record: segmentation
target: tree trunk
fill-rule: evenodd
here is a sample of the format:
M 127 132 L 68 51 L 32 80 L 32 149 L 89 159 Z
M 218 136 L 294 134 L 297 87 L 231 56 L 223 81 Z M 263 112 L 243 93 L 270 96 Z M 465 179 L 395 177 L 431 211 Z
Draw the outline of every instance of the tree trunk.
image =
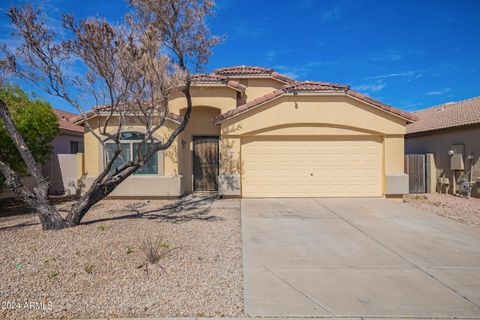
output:
M 43 230 L 57 230 L 62 229 L 68 227 L 66 222 L 57 211 L 55 208 L 48 203 L 39 204 L 36 208 L 42 225 Z
M 74 226 L 79 224 L 85 215 L 90 209 L 90 208 L 103 199 L 116 189 L 117 186 L 121 183 L 127 178 L 138 170 L 139 166 L 133 166 L 125 169 L 125 171 L 118 175 L 108 179 L 106 181 L 100 182 L 95 181 L 90 188 L 75 204 L 67 216 L 66 219 L 68 226 Z
M 9 135 L 12 139 L 23 158 L 30 174 L 35 178 L 36 186 L 33 192 L 29 191 L 21 182 L 18 174 L 11 169 L 7 164 L 0 161 L 0 170 L 7 180 L 7 185 L 15 192 L 22 197 L 27 204 L 37 210 L 42 226 L 44 230 L 59 229 L 75 226 L 79 224 L 87 212 L 97 203 L 109 195 L 121 183 L 132 174 L 137 171 L 140 165 L 136 164 L 126 168 L 120 173 L 104 180 L 105 176 L 109 173 L 107 168 L 94 182 L 90 188 L 73 206 L 65 219 L 57 211 L 48 201 L 48 183 L 43 176 L 39 167 L 25 142 L 19 133 L 4 102 L 0 100 L 0 119 L 2 119 Z M 187 109 L 182 122 L 172 133 L 166 143 L 155 151 L 168 149 L 174 140 L 185 128 L 189 120 L 192 108 L 192 104 L 190 92 L 190 80 L 188 80 L 186 87 L 183 91 L 187 101 Z M 145 160 L 147 161 L 153 154 L 153 153 Z
M 2 120 L 8 135 L 12 138 L 26 165 L 30 174 L 35 178 L 36 183 L 33 192 L 27 189 L 21 181 L 19 176 L 7 163 L 0 161 L 0 170 L 6 179 L 5 184 L 25 201 L 29 205 L 37 210 L 42 226 L 43 230 L 60 229 L 67 227 L 66 222 L 53 206 L 48 202 L 48 183 L 42 174 L 40 169 L 23 138 L 18 131 L 12 119 L 9 111 L 4 101 L 0 100 L 0 119 Z
M 14 192 L 23 199 L 25 203 L 33 208 L 37 209 L 38 215 L 44 230 L 59 229 L 67 227 L 67 224 L 61 216 L 53 206 L 51 206 L 46 198 L 42 198 L 42 196 L 32 192 L 24 186 L 18 174 L 12 170 L 8 164 L 0 161 L 0 172 L 5 176 L 5 184 Z

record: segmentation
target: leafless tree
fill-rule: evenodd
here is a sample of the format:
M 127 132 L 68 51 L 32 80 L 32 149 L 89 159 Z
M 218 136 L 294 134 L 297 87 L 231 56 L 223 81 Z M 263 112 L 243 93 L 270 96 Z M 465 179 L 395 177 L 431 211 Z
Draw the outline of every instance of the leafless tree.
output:
M 77 225 L 92 206 L 107 196 L 121 183 L 140 168 L 159 151 L 169 148 L 188 123 L 192 109 L 190 69 L 200 70 L 211 56 L 211 48 L 220 41 L 219 37 L 211 35 L 205 20 L 212 12 L 215 3 L 205 0 L 130 0 L 130 11 L 117 26 L 101 18 L 76 19 L 70 15 L 64 15 L 61 34 L 48 29 L 43 12 L 29 5 L 10 8 L 7 13 L 15 28 L 14 36 L 22 43 L 13 51 L 5 49 L 1 64 L 3 71 L 7 69 L 17 78 L 30 81 L 51 95 L 62 98 L 76 108 L 83 118 L 85 128 L 95 136 L 104 147 L 107 142 L 117 145 L 102 171 L 89 188 L 72 207 L 67 216 L 63 218 L 48 201 L 48 184 L 27 146 L 15 127 L 5 103 L 0 100 L 0 116 L 36 183 L 32 193 L 22 183 L 18 174 L 11 169 L 7 163 L 0 162 L 0 170 L 6 178 L 6 184 L 29 205 L 36 208 L 44 229 L 60 229 Z M 114 163 L 123 150 L 120 140 L 124 127 L 133 122 L 143 126 L 145 135 L 137 150 L 135 158 L 115 168 Z M 185 97 L 187 111 L 181 116 L 172 114 L 169 110 L 169 98 L 174 91 L 181 91 Z M 89 113 L 84 108 L 86 95 L 94 97 L 97 107 L 92 111 L 100 118 L 101 124 L 93 129 L 88 120 Z M 179 124 L 163 141 L 155 140 L 154 135 L 170 117 Z M 82 71 L 75 73 L 75 68 Z

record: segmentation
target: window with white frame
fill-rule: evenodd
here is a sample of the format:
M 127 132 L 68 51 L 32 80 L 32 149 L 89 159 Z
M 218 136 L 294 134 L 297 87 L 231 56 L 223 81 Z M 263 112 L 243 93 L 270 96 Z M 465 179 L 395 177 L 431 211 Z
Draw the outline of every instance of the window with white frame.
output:
M 144 134 L 137 132 L 124 132 L 120 134 L 120 142 L 122 147 L 122 151 L 112 164 L 112 171 L 129 161 L 136 159 L 139 149 L 139 147 L 144 138 Z M 158 151 L 144 165 L 135 172 L 136 175 L 158 175 Z M 114 142 L 106 142 L 105 159 L 107 164 L 115 153 L 117 146 Z M 142 155 L 148 150 L 149 142 L 143 144 L 140 151 Z

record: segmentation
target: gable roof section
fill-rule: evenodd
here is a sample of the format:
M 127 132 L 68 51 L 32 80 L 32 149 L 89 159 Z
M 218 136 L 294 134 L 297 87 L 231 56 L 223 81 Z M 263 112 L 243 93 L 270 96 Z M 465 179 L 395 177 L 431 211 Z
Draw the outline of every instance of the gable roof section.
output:
M 409 113 L 395 108 L 373 99 L 365 95 L 350 89 L 349 85 L 336 84 L 324 82 L 297 82 L 293 84 L 283 86 L 283 87 L 268 94 L 258 98 L 220 115 L 214 119 L 214 123 L 218 124 L 225 120 L 233 117 L 253 108 L 274 100 L 282 96 L 289 94 L 313 93 L 334 94 L 346 95 L 398 116 L 399 116 L 410 122 L 416 121 L 416 117 Z
M 83 134 L 84 132 L 84 128 L 73 123 L 73 119 L 77 117 L 78 115 L 73 113 L 62 110 L 56 109 L 57 108 L 52 108 L 52 110 L 55 114 L 58 120 L 59 129 L 65 131 L 72 133 L 79 133 Z
M 418 121 L 407 126 L 407 134 L 411 134 L 423 132 L 427 132 L 437 130 L 474 124 L 480 124 L 480 97 L 476 97 L 458 102 L 450 102 L 414 112 L 414 113 L 419 119 Z
M 237 81 L 231 80 L 227 77 L 219 75 L 213 74 L 195 74 L 191 76 L 192 85 L 197 86 L 213 84 L 222 84 L 228 87 L 240 92 L 244 95 L 246 88 L 246 86 L 242 84 Z
M 269 68 L 254 66 L 231 66 L 233 67 L 220 68 L 213 71 L 214 74 L 226 76 L 231 77 L 240 77 L 251 78 L 260 77 L 262 78 L 267 77 L 272 78 L 286 84 L 291 84 L 296 82 L 295 80 L 287 76 L 281 74 L 277 72 L 273 69 Z

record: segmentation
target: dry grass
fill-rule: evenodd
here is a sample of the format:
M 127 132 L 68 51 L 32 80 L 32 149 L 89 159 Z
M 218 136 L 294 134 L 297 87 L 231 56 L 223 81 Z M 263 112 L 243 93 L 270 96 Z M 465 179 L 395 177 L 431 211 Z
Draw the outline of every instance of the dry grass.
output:
M 161 240 L 163 239 L 159 236 L 155 239 L 151 237 L 147 237 L 142 240 L 141 241 L 139 246 L 140 250 L 144 253 L 146 259 L 144 263 L 138 266 L 140 267 L 144 267 L 148 273 L 148 264 L 154 265 L 157 264 L 167 256 L 172 250 L 168 242 Z M 166 271 L 164 267 L 160 263 L 159 266 L 162 270 Z
M 42 231 L 37 218 L 31 211 L 17 208 L 2 211 L 0 222 L 1 259 L 0 294 L 1 300 L 20 303 L 32 302 L 42 303 L 52 309 L 30 309 L 0 310 L 0 319 L 141 317 L 204 316 L 240 316 L 243 312 L 240 218 L 238 200 L 224 200 L 213 202 L 188 199 L 180 202 L 154 200 L 148 201 L 106 200 L 97 205 L 87 216 L 84 224 L 77 227 L 59 231 Z M 137 267 L 148 260 L 157 262 L 148 266 L 147 270 Z M 150 244 L 142 246 L 144 239 L 151 239 Z M 17 215 L 15 210 L 21 210 L 22 214 Z

